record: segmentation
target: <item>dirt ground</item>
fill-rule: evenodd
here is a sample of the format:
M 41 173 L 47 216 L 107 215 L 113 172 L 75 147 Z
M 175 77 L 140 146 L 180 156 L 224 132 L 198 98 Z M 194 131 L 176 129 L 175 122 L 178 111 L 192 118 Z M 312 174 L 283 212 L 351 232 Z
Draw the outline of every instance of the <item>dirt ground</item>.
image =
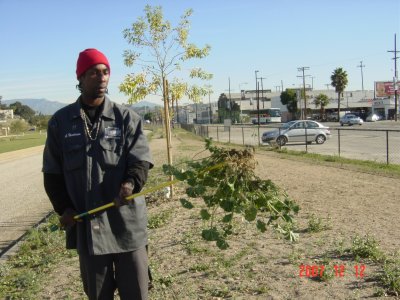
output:
M 376 278 L 381 270 L 379 264 L 366 260 L 357 261 L 344 251 L 351 246 L 351 240 L 357 235 L 364 237 L 368 234 L 379 242 L 380 247 L 387 255 L 400 250 L 400 226 L 398 219 L 400 208 L 398 185 L 399 179 L 365 172 L 336 164 L 312 162 L 280 155 L 276 153 L 259 150 L 256 155 L 258 163 L 257 170 L 259 176 L 273 181 L 288 193 L 301 207 L 296 226 L 300 236 L 298 243 L 289 243 L 270 230 L 265 233 L 256 232 L 254 225 L 243 221 L 237 224 L 237 233 L 229 241 L 231 247 L 223 252 L 210 243 L 204 242 L 200 235 L 202 223 L 198 215 L 198 209 L 186 210 L 176 200 L 183 196 L 182 188 L 177 188 L 174 200 L 151 196 L 149 206 L 150 220 L 159 220 L 158 225 L 149 230 L 150 242 L 150 259 L 155 286 L 150 293 L 151 299 L 331 299 L 396 298 L 392 296 L 385 296 Z M 50 275 L 52 279 L 39 295 L 39 299 L 83 299 L 79 282 L 77 260 L 74 258 L 65 262 Z M 175 162 L 190 159 L 204 148 L 204 142 L 191 138 L 173 137 L 173 154 Z M 334 270 L 334 265 L 344 272 L 331 276 L 326 282 L 307 277 L 301 270 L 302 266 L 322 265 L 328 270 Z M 153 137 L 151 147 L 155 161 L 155 167 L 152 172 L 160 172 L 161 165 L 166 162 L 165 139 Z M 321 219 L 328 228 L 320 232 L 312 233 L 307 230 L 312 217 Z M 200 199 L 194 203 L 201 207 Z M 362 268 L 362 277 L 357 276 Z

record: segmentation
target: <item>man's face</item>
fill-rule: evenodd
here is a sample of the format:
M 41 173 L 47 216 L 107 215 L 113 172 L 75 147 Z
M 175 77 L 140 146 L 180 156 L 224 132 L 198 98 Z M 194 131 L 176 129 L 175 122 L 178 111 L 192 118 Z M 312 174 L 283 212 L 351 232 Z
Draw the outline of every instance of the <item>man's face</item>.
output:
M 84 73 L 81 78 L 81 87 L 83 96 L 90 99 L 95 99 L 104 97 L 106 92 L 109 80 L 110 75 L 109 70 L 106 65 L 102 64 L 98 64 L 93 66 Z

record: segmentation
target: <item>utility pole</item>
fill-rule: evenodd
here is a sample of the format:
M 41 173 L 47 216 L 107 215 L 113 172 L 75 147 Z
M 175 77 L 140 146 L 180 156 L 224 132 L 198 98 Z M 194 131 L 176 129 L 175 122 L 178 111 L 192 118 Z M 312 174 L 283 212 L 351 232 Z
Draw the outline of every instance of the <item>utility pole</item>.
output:
M 263 96 L 263 79 L 267 79 L 263 77 L 258 78 L 261 79 L 261 98 L 263 105 L 263 110 L 265 108 L 264 105 L 265 102 Z
M 283 93 L 283 80 L 281 80 L 281 90 Z
M 398 60 L 397 54 L 399 51 L 396 50 L 396 35 L 395 33 L 394 40 L 394 50 L 387 51 L 389 52 L 393 52 L 394 54 L 394 61 L 395 65 L 394 72 L 394 82 L 395 108 L 395 120 L 397 123 L 398 105 L 398 91 L 397 93 L 398 88 L 397 81 L 398 81 L 397 70 L 397 58 Z
M 362 91 L 364 92 L 363 76 L 363 67 L 365 67 L 365 65 L 363 65 L 363 61 L 360 61 L 360 65 L 356 66 L 359 67 L 360 67 L 361 71 L 362 86 Z
M 309 70 L 309 67 L 299 67 L 298 70 L 302 72 L 302 76 L 296 76 L 298 77 L 302 77 L 303 79 L 303 86 L 304 108 L 304 119 L 307 119 L 307 105 L 306 94 L 305 81 L 305 77 L 311 75 L 306 75 L 304 74 L 305 70 Z
M 240 99 L 240 113 L 239 118 L 241 124 L 242 122 L 242 92 L 241 87 L 242 85 L 246 85 L 249 83 L 245 82 L 241 82 L 243 83 L 239 83 Z M 244 92 L 243 95 L 245 95 Z M 245 99 L 245 96 L 244 97 Z
M 311 77 L 312 81 L 312 90 L 314 90 L 313 83 L 313 79 L 316 77 L 313 76 Z
M 327 90 L 329 90 L 329 86 L 332 84 L 327 83 L 329 84 L 325 84 L 327 88 Z
M 258 123 L 259 126 L 260 124 L 260 120 L 259 105 L 258 84 L 258 79 L 257 75 L 259 71 L 257 70 L 255 71 L 256 85 L 256 93 L 257 107 Z

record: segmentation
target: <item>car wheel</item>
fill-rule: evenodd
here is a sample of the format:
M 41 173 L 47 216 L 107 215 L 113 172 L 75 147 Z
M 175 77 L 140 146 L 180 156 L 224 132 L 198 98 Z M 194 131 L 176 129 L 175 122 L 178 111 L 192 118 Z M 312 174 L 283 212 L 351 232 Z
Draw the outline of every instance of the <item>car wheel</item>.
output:
M 325 142 L 326 138 L 324 135 L 321 134 L 317 136 L 316 139 L 316 143 L 319 144 L 323 144 Z
M 287 142 L 287 138 L 284 136 L 279 136 L 276 141 L 279 146 L 284 146 Z
M 344 123 L 340 123 L 341 126 L 344 126 Z

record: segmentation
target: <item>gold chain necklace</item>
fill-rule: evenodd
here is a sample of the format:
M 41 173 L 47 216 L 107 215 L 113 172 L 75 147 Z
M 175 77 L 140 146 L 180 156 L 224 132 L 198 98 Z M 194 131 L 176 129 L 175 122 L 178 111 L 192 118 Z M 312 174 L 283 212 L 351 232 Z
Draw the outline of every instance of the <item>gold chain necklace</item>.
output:
M 82 108 L 80 110 L 80 114 L 85 126 L 84 126 L 88 137 L 91 141 L 95 141 L 97 138 L 99 131 L 101 123 L 101 118 L 98 119 L 98 122 L 94 122 L 93 126 L 91 130 L 89 130 L 88 122 L 87 120 L 88 118 L 86 114 Z M 96 128 L 95 136 L 93 138 L 92 136 L 93 130 L 94 132 L 95 126 Z

